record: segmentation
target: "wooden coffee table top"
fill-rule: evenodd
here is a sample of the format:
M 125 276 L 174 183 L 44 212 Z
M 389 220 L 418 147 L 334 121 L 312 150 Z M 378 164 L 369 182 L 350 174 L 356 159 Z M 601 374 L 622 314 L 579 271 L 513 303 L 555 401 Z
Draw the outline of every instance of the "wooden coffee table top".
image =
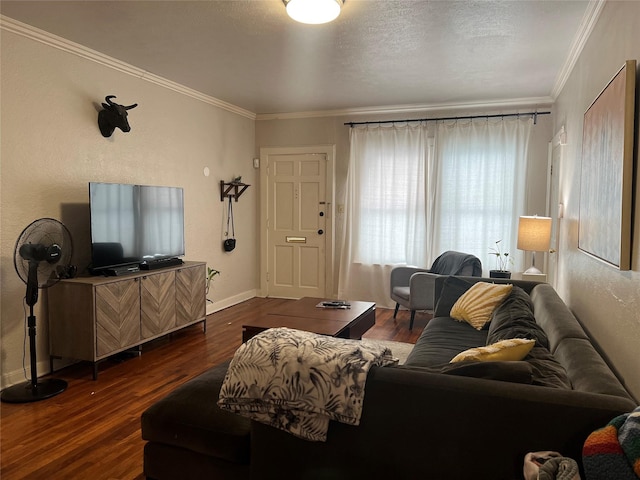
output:
M 243 341 L 263 330 L 270 328 L 283 327 L 314 332 L 321 334 L 346 338 L 358 338 L 375 323 L 375 303 L 371 302 L 349 301 L 351 308 L 347 309 L 323 308 L 315 307 L 320 303 L 328 299 L 305 297 L 273 309 L 266 314 L 251 321 L 251 324 L 243 325 Z
M 375 303 L 371 302 L 348 301 L 352 308 L 346 309 L 324 308 L 315 307 L 320 303 L 324 301 L 332 301 L 328 299 L 309 297 L 305 297 L 293 302 L 280 306 L 268 312 L 268 315 L 293 316 L 311 318 L 325 320 L 331 320 L 345 322 L 349 322 L 371 309 L 375 308 Z

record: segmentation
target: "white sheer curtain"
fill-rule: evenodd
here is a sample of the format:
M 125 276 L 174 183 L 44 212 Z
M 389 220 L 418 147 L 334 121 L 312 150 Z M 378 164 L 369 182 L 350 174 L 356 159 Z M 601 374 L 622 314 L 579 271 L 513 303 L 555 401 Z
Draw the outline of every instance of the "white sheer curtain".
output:
M 345 210 L 338 290 L 339 298 L 374 301 L 380 306 L 393 306 L 389 296 L 389 274 L 394 265 L 405 264 L 427 267 L 444 250 L 457 250 L 474 254 L 482 260 L 485 276 L 495 265 L 495 257 L 489 254 L 496 241 L 516 259 L 516 267 L 520 266 L 521 254 L 516 249 L 517 219 L 524 211 L 525 182 L 527 150 L 532 123 L 531 119 L 482 119 L 452 123 L 424 124 L 381 125 L 351 128 L 350 133 L 351 144 L 349 168 L 346 187 Z M 430 134 L 435 129 L 435 143 Z
M 524 213 L 525 207 L 527 152 L 533 120 L 529 118 L 510 118 L 506 119 L 480 119 L 451 123 L 438 123 L 436 137 L 437 187 L 435 197 L 436 251 L 457 250 L 475 254 L 482 262 L 484 275 L 488 277 L 488 270 L 496 268 L 496 257 L 489 253 L 496 241 L 500 241 L 501 251 L 509 253 L 512 260 L 511 270 L 521 270 L 523 256 L 521 251 L 516 249 L 518 217 Z
M 347 178 L 344 240 L 341 256 L 338 294 L 342 298 L 369 300 L 374 299 L 377 304 L 390 306 L 389 291 L 389 276 L 391 268 L 398 264 L 409 264 L 427 267 L 431 259 L 428 237 L 432 234 L 433 202 L 430 197 L 433 191 L 433 140 L 429 139 L 427 126 L 416 124 L 381 125 L 351 128 L 350 133 L 351 144 L 349 169 Z

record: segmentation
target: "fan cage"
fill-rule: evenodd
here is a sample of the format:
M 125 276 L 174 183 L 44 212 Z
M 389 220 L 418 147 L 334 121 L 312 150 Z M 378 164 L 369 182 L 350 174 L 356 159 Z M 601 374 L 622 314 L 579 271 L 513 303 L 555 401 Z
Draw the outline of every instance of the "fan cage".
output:
M 61 252 L 55 264 L 44 261 L 39 262 L 37 272 L 38 288 L 46 288 L 51 286 L 59 280 L 62 272 L 66 271 L 70 263 L 73 249 L 71 236 L 69 231 L 64 224 L 54 218 L 41 218 L 28 225 L 18 237 L 14 251 L 14 265 L 17 273 L 21 280 L 26 284 L 28 280 L 29 262 L 20 255 L 20 246 L 27 244 L 40 244 L 47 248 L 55 244 L 59 245 Z

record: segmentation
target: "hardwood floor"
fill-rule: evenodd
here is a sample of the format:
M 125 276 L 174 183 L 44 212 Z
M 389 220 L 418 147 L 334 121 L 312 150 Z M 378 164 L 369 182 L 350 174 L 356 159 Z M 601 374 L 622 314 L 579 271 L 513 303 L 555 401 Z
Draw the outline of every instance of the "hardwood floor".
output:
M 290 300 L 255 298 L 208 316 L 205 334 L 199 324 L 144 346 L 141 355 L 107 360 L 100 364 L 98 380 L 92 381 L 90 364 L 77 364 L 59 371 L 53 376 L 68 381 L 68 390 L 57 396 L 43 401 L 27 404 L 0 404 L 0 476 L 2 480 L 25 479 L 73 480 L 78 479 L 106 480 L 145 479 L 142 472 L 143 444 L 140 429 L 140 415 L 150 405 L 180 385 L 211 367 L 231 357 L 241 342 L 241 325 L 248 320 Z M 364 337 L 415 343 L 428 319 L 426 315 L 417 314 L 413 331 L 408 331 L 409 313 L 403 310 L 393 319 L 393 310 L 377 309 L 375 325 Z

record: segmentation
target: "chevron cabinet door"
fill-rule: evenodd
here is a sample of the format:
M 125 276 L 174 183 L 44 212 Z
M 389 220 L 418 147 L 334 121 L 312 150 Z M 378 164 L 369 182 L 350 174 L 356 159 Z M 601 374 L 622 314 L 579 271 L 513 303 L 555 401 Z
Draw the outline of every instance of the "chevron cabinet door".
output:
M 137 345 L 140 340 L 140 292 L 138 279 L 135 278 L 96 286 L 95 293 L 96 337 L 96 356 L 100 357 L 119 350 L 125 347 Z
M 179 269 L 176 273 L 176 323 L 179 327 L 195 321 L 204 319 L 206 314 L 206 302 L 205 285 L 206 271 L 204 265 L 199 265 L 192 267 Z
M 174 271 L 154 274 L 142 277 L 140 291 L 141 302 L 140 321 L 142 338 L 146 339 L 163 333 L 172 330 L 176 324 L 175 281 L 176 276 Z

